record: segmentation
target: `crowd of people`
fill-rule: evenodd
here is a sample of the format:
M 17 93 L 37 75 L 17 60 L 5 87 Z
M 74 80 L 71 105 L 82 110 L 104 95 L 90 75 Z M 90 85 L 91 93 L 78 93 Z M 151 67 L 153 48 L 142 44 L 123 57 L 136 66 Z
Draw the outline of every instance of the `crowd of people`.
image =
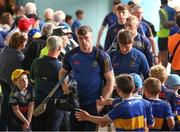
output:
M 180 130 L 180 49 L 179 45 L 180 41 L 179 37 L 180 31 L 180 13 L 176 10 L 170 7 L 167 0 L 161 0 L 161 6 L 159 11 L 160 17 L 160 30 L 156 33 L 152 24 L 143 18 L 143 8 L 132 2 L 125 4 L 115 1 L 113 4 L 113 10 L 105 17 L 99 30 L 97 41 L 94 46 L 92 28 L 88 25 L 83 25 L 80 20 L 84 19 L 84 11 L 79 9 L 75 12 L 76 18 L 73 22 L 72 16 L 66 14 L 61 10 L 54 11 L 51 7 L 44 10 L 44 20 L 40 19 L 35 3 L 29 2 L 23 7 L 17 9 L 16 13 L 12 14 L 7 12 L 2 13 L 0 17 L 0 83 L 3 96 L 3 100 L 1 105 L 0 126 L 1 131 L 70 131 L 95 131 L 99 127 L 108 126 L 113 122 L 117 132 L 126 130 L 131 131 L 156 131 L 161 130 L 165 131 L 174 130 Z M 57 101 L 62 105 L 67 96 L 73 95 L 78 97 L 70 101 L 76 101 L 76 106 L 67 111 L 57 106 Z M 108 29 L 103 47 L 100 42 L 103 31 L 108 24 Z M 36 109 L 41 104 L 44 111 L 37 115 L 33 114 Z M 168 76 L 166 67 L 168 62 L 171 63 L 171 74 Z M 77 86 L 72 85 L 77 88 L 77 93 L 73 93 L 71 86 L 73 80 Z M 158 55 L 154 38 L 157 34 L 159 53 Z M 57 87 L 56 83 L 65 78 L 53 94 L 49 94 Z M 46 104 L 42 105 L 45 99 L 47 100 Z

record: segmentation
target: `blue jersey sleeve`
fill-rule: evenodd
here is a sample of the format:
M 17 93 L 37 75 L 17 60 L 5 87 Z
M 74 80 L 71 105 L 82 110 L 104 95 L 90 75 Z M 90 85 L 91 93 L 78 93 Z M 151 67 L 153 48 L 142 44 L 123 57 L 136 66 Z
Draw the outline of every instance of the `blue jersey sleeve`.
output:
M 146 115 L 147 125 L 152 125 L 154 122 L 153 114 L 152 109 L 151 103 L 146 100 L 143 99 L 143 101 L 145 105 Z
M 165 115 L 164 115 L 166 119 L 168 118 L 173 117 L 173 115 L 171 107 L 169 103 L 167 101 L 164 106 L 164 109 Z
M 109 114 L 107 114 L 110 119 L 113 120 L 117 119 L 118 116 L 119 118 L 120 112 L 120 105 L 116 106 L 118 107 L 113 107 L 113 109 L 109 112 L 107 113 Z

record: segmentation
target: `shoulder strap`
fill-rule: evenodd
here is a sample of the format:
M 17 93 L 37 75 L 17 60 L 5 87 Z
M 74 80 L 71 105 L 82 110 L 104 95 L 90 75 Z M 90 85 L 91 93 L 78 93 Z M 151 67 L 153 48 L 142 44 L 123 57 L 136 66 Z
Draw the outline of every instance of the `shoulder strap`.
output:
M 103 67 L 103 65 L 101 61 L 100 60 L 101 52 L 100 54 L 100 49 L 96 49 L 96 59 L 101 68 Z
M 174 49 L 172 54 L 171 59 L 173 60 L 175 53 L 180 43 L 180 40 L 179 40 Z

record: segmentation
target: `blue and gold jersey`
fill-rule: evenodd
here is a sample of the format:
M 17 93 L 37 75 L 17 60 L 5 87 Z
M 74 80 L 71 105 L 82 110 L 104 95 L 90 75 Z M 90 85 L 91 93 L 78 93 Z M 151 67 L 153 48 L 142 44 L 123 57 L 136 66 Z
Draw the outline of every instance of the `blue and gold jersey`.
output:
M 122 131 L 126 130 L 133 131 L 131 130 L 137 131 L 141 131 L 145 130 L 147 117 L 147 111 L 148 107 L 146 107 L 145 102 L 141 99 L 137 99 L 133 98 L 135 99 L 130 99 L 124 100 L 121 102 L 108 113 L 108 117 L 113 121 L 115 125 L 116 131 Z M 151 120 L 151 124 L 153 124 L 153 117 Z M 152 113 L 151 114 L 152 116 Z
M 149 130 L 157 131 L 158 130 L 168 130 L 167 121 L 165 120 L 171 117 L 173 117 L 173 114 L 169 103 L 165 101 L 158 99 L 160 100 L 148 99 L 152 106 L 154 119 L 155 119 L 155 124 L 153 128 Z

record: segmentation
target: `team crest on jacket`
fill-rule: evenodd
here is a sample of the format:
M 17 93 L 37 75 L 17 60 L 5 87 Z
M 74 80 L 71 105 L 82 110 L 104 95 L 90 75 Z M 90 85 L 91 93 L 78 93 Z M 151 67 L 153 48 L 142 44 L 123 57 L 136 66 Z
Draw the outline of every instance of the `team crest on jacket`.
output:
M 132 57 L 130 61 L 130 67 L 135 67 L 135 64 L 136 58 Z

